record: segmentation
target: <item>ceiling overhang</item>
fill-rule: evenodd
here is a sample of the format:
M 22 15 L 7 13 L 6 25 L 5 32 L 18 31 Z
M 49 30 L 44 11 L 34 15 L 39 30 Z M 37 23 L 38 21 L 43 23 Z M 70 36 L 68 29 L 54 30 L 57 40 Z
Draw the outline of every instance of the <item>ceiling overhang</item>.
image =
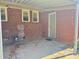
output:
M 13 7 L 22 8 L 27 9 L 25 8 L 32 10 L 46 11 L 56 10 L 67 9 L 75 9 L 75 5 L 73 0 L 0 0 L 0 4 L 3 5 L 10 7 L 12 6 Z

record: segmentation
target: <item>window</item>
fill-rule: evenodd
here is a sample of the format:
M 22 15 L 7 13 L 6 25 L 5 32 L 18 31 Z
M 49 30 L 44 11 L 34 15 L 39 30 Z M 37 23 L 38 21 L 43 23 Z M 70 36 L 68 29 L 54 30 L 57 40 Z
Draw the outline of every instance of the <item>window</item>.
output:
M 30 11 L 28 10 L 22 10 L 22 22 L 30 22 Z
M 37 23 L 39 22 L 39 12 L 37 11 L 32 11 L 32 22 Z
M 1 11 L 0 10 L 1 14 L 1 21 L 5 21 L 3 22 L 7 21 L 7 8 L 5 7 L 0 7 Z

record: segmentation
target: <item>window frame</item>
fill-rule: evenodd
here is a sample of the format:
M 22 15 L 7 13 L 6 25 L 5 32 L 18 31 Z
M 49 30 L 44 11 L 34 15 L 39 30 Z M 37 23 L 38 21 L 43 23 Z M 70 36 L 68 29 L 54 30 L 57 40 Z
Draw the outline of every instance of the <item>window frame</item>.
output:
M 1 6 L 0 5 L 0 9 L 1 9 L 1 8 L 5 10 L 5 20 L 3 20 L 1 19 L 2 22 L 7 22 L 8 20 L 7 16 L 8 18 L 7 13 L 7 7 Z M 1 12 L 2 11 L 0 11 L 0 12 Z
M 32 11 L 32 22 L 35 23 L 39 23 L 39 11 Z M 34 21 L 33 18 L 33 13 L 37 13 L 37 21 Z
M 22 22 L 30 22 L 30 10 L 24 9 L 22 11 Z M 23 13 L 26 12 L 28 13 L 28 21 L 24 21 L 23 16 L 24 16 Z

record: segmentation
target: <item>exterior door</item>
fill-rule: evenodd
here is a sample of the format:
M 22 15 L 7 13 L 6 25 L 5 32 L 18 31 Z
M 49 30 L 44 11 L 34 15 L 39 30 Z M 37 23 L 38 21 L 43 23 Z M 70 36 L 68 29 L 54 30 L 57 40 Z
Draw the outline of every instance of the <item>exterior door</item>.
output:
M 49 31 L 48 36 L 48 37 L 53 38 L 51 39 L 56 38 L 56 12 L 52 12 L 54 13 L 50 13 L 49 16 L 49 22 L 48 33 Z

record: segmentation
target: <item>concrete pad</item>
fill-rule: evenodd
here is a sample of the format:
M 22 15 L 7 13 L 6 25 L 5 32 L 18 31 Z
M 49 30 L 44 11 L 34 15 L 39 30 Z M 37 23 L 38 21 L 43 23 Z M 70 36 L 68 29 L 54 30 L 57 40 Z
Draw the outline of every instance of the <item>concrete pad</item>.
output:
M 15 50 L 15 55 L 12 57 L 12 59 L 41 59 L 43 57 L 53 53 L 55 53 L 59 51 L 62 50 L 62 47 L 64 47 L 64 48 L 68 46 L 65 44 L 54 41 L 53 40 L 52 41 L 48 41 L 44 39 L 41 39 L 42 40 L 38 39 L 38 40 L 34 40 L 30 42 L 26 42 L 26 44 L 23 45 L 20 45 L 20 47 Z M 10 49 L 13 47 L 10 47 L 8 45 L 9 49 L 8 48 L 6 49 L 6 48 L 4 48 L 4 54 L 5 56 L 4 56 L 4 59 L 6 59 L 7 58 L 8 59 L 9 56 L 8 56 L 8 54 L 10 54 L 9 50 L 10 51 Z M 15 48 L 15 47 L 14 47 Z M 7 56 L 6 56 L 7 55 Z

